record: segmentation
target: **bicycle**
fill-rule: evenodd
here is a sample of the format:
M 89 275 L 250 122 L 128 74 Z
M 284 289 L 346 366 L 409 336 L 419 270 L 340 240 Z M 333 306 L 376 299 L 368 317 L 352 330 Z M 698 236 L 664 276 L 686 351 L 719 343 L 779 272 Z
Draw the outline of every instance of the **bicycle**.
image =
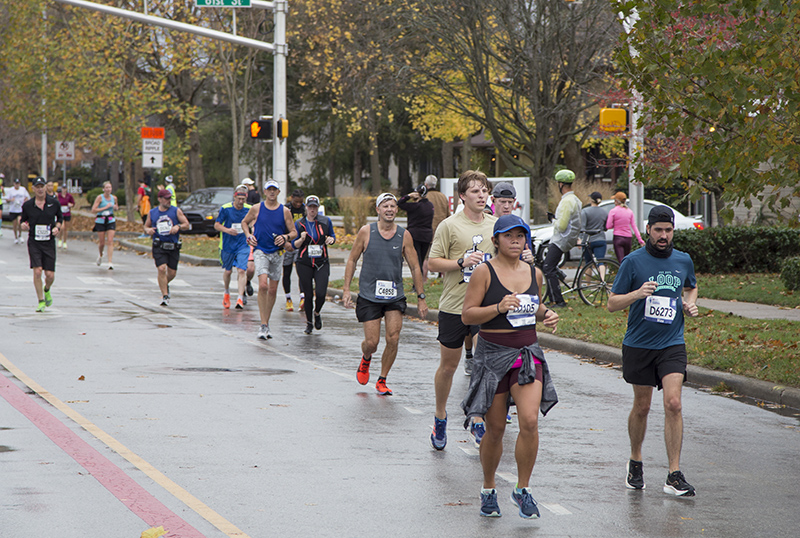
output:
M 580 246 L 582 250 L 581 256 L 573 278 L 571 284 L 567 282 L 567 274 L 558 267 L 557 275 L 560 282 L 562 296 L 577 291 L 579 296 L 584 303 L 590 306 L 604 306 L 607 302 L 610 291 L 619 269 L 618 260 L 605 257 L 599 259 L 595 257 L 587 241 L 582 240 Z M 545 257 L 538 255 L 540 251 L 547 251 L 545 249 L 538 248 L 535 264 L 541 269 Z M 552 298 L 548 291 L 543 291 L 541 295 L 551 302 Z M 581 231 L 582 237 L 587 237 L 595 232 Z M 591 256 L 591 261 L 586 262 L 587 253 Z M 546 290 L 546 281 L 543 286 Z

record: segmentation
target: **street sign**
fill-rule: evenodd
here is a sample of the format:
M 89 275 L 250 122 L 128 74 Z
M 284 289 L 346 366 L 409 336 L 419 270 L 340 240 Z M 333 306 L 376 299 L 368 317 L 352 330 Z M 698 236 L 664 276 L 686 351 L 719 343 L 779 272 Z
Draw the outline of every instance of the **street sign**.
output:
M 164 139 L 165 133 L 165 129 L 162 127 L 141 127 L 141 139 Z
M 163 154 L 163 139 L 146 138 L 142 140 L 142 153 L 154 153 Z
M 75 156 L 75 141 L 56 141 L 56 160 L 61 160 L 68 161 L 74 160 Z
M 195 0 L 195 5 L 198 7 L 218 7 L 247 8 L 251 7 L 251 0 Z
M 163 155 L 160 153 L 143 153 L 142 168 L 163 168 Z

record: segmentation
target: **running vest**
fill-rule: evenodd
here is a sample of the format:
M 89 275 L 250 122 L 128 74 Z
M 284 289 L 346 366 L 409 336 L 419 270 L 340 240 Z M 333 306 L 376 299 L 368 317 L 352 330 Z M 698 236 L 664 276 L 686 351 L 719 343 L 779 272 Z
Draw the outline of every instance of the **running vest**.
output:
M 167 234 L 173 225 L 179 225 L 177 207 L 171 205 L 167 211 L 161 211 L 159 207 L 153 208 L 149 213 L 151 224 L 156 230 L 153 235 L 153 240 L 158 239 L 162 242 L 166 242 L 179 243 L 179 233 L 173 234 Z
M 284 215 L 284 206 L 280 205 L 275 209 L 271 210 L 266 207 L 265 203 L 262 203 L 254 226 L 253 235 L 256 237 L 257 243 L 256 249 L 268 254 L 280 251 L 282 248 L 274 244 L 275 236 L 288 233 L 286 226 Z
M 332 230 L 331 221 L 327 217 L 319 216 L 315 221 L 308 221 L 305 217 L 295 223 L 298 232 L 306 231 L 308 235 L 303 243 L 299 245 L 295 244 L 299 255 L 296 263 L 302 263 L 303 265 L 318 266 L 328 262 L 328 245 L 325 244 L 325 239 L 331 235 Z
M 371 223 L 369 229 L 370 233 L 369 242 L 365 251 L 359 279 L 359 296 L 372 302 L 381 303 L 389 303 L 404 298 L 402 275 L 404 227 L 399 226 L 391 239 L 384 239 L 379 231 L 377 223 Z
M 490 273 L 490 283 L 483 300 L 481 306 L 497 305 L 507 295 L 512 293 L 502 285 L 491 263 L 487 263 Z M 489 321 L 480 325 L 481 329 L 503 329 L 512 330 L 535 329 L 535 323 L 515 327 L 510 324 L 508 313 L 512 316 L 521 314 L 515 312 L 511 312 L 499 314 Z M 538 287 L 535 276 L 535 266 L 530 266 L 531 274 L 531 284 L 524 294 L 536 298 L 527 308 L 534 309 L 534 304 L 537 311 L 540 300 Z

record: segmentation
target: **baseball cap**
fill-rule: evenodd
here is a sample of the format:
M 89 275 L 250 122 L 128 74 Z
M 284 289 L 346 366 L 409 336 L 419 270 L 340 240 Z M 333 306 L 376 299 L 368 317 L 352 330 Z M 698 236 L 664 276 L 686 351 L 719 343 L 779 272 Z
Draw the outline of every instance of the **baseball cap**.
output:
M 170 198 L 171 200 L 172 195 L 170 191 L 166 189 L 161 189 L 158 193 L 158 197 L 161 198 Z
M 20 183 L 20 179 L 19 178 L 15 178 L 14 183 Z
M 516 190 L 514 186 L 510 183 L 506 182 L 501 182 L 496 184 L 492 192 L 492 196 L 496 197 L 511 198 L 516 198 Z
M 249 185 L 254 185 L 254 181 L 250 178 L 249 177 L 242 179 L 241 184 L 246 186 Z
M 42 177 L 37 177 L 33 182 L 33 186 L 35 186 L 46 185 L 47 181 Z
M 650 212 L 648 219 L 648 224 L 651 225 L 661 222 L 667 222 L 674 226 L 674 213 L 668 206 L 662 205 L 655 206 Z
M 602 200 L 602 195 L 600 192 L 596 191 L 595 191 L 590 194 L 590 199 L 594 200 L 594 201 L 598 202 Z
M 565 169 L 558 171 L 555 175 L 555 180 L 560 183 L 564 183 L 571 184 L 575 179 L 575 174 L 570 170 Z
M 320 201 L 318 197 L 313 195 L 310 195 L 305 198 L 305 202 L 304 202 L 306 206 L 321 206 Z
M 523 219 L 515 215 L 506 215 L 497 219 L 494 225 L 493 235 L 496 235 L 500 233 L 504 233 L 515 228 L 524 228 L 529 235 L 530 233 L 530 227 L 525 223 Z
M 392 200 L 397 201 L 397 199 L 394 194 L 390 193 L 382 193 L 377 197 L 376 202 L 376 208 L 380 206 L 384 201 L 388 200 Z
M 627 199 L 627 197 L 625 193 L 620 191 L 621 192 L 614 193 L 616 194 L 612 197 L 621 204 L 625 203 Z
M 280 190 L 279 184 L 275 180 L 271 179 L 266 182 L 264 186 L 264 190 L 266 190 L 271 187 Z

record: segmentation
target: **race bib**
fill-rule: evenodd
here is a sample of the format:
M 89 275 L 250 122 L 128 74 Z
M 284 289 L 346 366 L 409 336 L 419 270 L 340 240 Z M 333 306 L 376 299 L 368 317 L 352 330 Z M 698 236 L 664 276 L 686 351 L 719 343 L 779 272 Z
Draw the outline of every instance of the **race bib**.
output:
M 234 230 L 239 234 L 240 234 L 244 231 L 243 230 L 241 222 L 237 223 L 233 223 L 230 227 Z
M 310 258 L 318 258 L 322 257 L 323 253 L 323 250 L 322 245 L 309 245 L 308 248 L 308 253 Z
M 506 313 L 507 319 L 512 327 L 518 327 L 536 324 L 536 313 L 539 309 L 540 299 L 538 295 L 518 294 L 517 297 L 520 302 L 519 307 Z
M 51 238 L 50 225 L 44 225 L 36 224 L 34 230 L 34 239 L 37 241 L 49 241 Z
M 479 263 L 475 265 L 469 267 L 465 267 L 462 271 L 463 275 L 463 280 L 465 283 L 469 283 L 472 274 Z M 483 253 L 480 251 L 476 251 L 483 254 L 483 261 L 487 261 L 491 256 Z M 470 251 L 465 252 L 465 258 L 469 256 L 474 251 L 470 250 Z
M 663 296 L 647 296 L 645 304 L 645 320 L 665 324 L 671 324 L 675 318 L 677 311 L 677 299 Z
M 156 223 L 156 228 L 159 235 L 169 235 L 172 227 L 172 223 L 168 220 L 163 220 Z
M 61 208 L 62 215 L 63 214 L 71 212 L 69 206 L 65 205 L 62 205 Z
M 397 285 L 392 281 L 377 280 L 375 290 L 375 297 L 378 299 L 392 299 L 396 298 L 398 294 Z

